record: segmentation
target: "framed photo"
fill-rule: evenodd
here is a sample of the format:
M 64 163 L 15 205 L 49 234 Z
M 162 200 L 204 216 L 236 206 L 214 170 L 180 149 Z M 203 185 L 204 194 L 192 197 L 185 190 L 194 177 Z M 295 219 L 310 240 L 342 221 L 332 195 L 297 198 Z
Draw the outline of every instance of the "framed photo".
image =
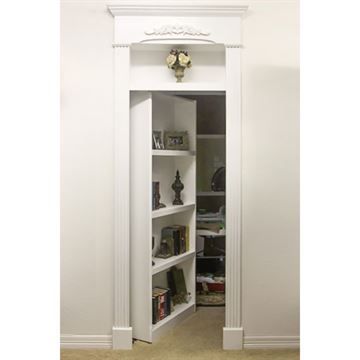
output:
M 165 149 L 168 150 L 189 150 L 189 141 L 188 132 L 186 131 L 165 131 L 164 136 L 164 141 Z
M 162 136 L 162 131 L 154 130 L 153 133 L 153 147 L 151 148 L 159 150 L 164 149 L 163 137 Z

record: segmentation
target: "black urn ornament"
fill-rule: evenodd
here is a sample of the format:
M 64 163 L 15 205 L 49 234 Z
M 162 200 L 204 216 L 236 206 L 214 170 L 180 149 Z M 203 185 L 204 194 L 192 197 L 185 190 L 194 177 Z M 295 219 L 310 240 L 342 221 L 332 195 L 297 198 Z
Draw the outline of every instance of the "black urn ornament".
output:
M 179 171 L 177 169 L 175 180 L 173 184 L 172 185 L 172 189 L 174 190 L 175 194 L 175 198 L 173 202 L 173 205 L 183 205 L 183 201 L 181 200 L 181 196 L 180 194 L 181 192 L 184 188 L 184 186 L 180 179 Z

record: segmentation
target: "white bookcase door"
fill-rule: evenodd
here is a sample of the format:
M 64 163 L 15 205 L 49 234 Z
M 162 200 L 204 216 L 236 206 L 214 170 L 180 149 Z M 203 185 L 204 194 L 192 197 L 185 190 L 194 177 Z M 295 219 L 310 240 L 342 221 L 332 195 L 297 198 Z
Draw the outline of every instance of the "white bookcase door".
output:
M 196 181 L 196 102 L 179 97 L 149 92 L 132 92 L 130 100 L 130 207 L 130 260 L 131 265 L 130 284 L 130 320 L 133 331 L 133 338 L 145 341 L 152 342 L 177 323 L 181 319 L 191 314 L 195 307 L 195 255 Z M 167 286 L 166 273 L 173 264 L 184 269 L 187 290 L 193 295 L 190 303 L 176 306 L 174 312 L 156 324 L 152 325 L 152 286 Z M 189 249 L 187 253 L 172 257 L 164 261 L 158 261 L 153 268 L 152 263 L 152 257 L 156 252 L 160 244 L 161 228 L 175 224 L 185 225 L 189 226 Z M 189 150 L 176 152 L 165 149 L 159 153 L 152 151 L 152 130 L 188 131 L 189 137 Z M 175 178 L 176 170 L 179 170 L 184 187 L 182 194 L 184 205 L 173 206 L 174 193 L 170 186 Z M 152 181 L 160 181 L 161 202 L 167 206 L 159 210 L 152 210 Z M 155 236 L 155 246 L 152 250 L 152 236 Z M 156 270 L 156 264 L 160 269 Z

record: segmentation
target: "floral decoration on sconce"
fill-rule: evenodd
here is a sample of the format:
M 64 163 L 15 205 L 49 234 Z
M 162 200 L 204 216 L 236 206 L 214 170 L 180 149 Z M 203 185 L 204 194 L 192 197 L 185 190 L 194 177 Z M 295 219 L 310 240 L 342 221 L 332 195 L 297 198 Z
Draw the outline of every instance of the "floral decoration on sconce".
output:
M 175 77 L 177 78 L 177 82 L 182 82 L 182 78 L 184 77 L 184 71 L 186 68 L 190 68 L 192 66 L 191 59 L 187 51 L 183 50 L 176 49 L 172 49 L 169 54 L 166 60 L 168 67 L 169 68 L 175 70 Z

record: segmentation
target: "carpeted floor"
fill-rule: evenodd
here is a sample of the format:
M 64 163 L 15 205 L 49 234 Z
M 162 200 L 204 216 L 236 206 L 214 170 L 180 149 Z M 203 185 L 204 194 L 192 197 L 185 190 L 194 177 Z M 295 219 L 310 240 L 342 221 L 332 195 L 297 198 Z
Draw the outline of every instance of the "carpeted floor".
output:
M 180 324 L 154 344 L 148 344 L 137 340 L 134 344 L 133 350 L 128 351 L 98 350 L 61 350 L 61 360 L 135 360 L 139 359 L 150 360 L 184 360 L 188 359 L 195 360 L 219 360 L 223 359 L 256 360 L 297 360 L 300 358 L 298 350 L 258 350 L 226 351 L 222 350 L 222 329 L 224 325 L 224 307 L 216 308 L 198 307 L 198 311 Z

